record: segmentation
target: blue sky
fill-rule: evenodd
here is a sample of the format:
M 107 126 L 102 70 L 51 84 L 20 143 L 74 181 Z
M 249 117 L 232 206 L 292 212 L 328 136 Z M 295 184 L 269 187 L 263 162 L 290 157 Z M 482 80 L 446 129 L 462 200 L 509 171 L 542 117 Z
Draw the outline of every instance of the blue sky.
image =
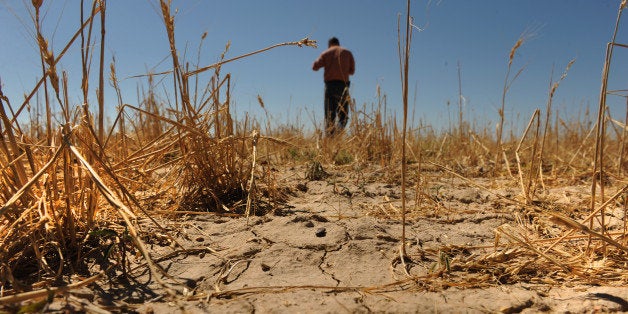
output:
M 475 0 L 412 1 L 411 15 L 421 31 L 414 30 L 410 63 L 410 106 L 415 106 L 415 123 L 420 119 L 437 129 L 445 128 L 457 116 L 458 88 L 457 62 L 461 63 L 465 116 L 482 126 L 496 123 L 510 49 L 522 33 L 530 35 L 514 57 L 513 72 L 524 66 L 524 70 L 512 87 L 506 102 L 506 117 L 513 128 L 524 126 L 535 108 L 545 109 L 551 72 L 554 67 L 554 80 L 558 79 L 569 61 L 576 57 L 575 63 L 555 95 L 554 104 L 564 118 L 575 117 L 589 107 L 596 115 L 606 43 L 610 41 L 620 0 Z M 217 61 L 228 41 L 232 42 L 227 57 L 233 57 L 282 42 L 295 41 L 305 37 L 318 40 L 319 48 L 282 47 L 225 65 L 222 73 L 232 73 L 232 99 L 239 116 L 247 112 L 261 120 L 265 117 L 257 101 L 257 94 L 262 97 L 274 125 L 299 120 L 309 128 L 313 115 L 321 123 L 323 96 L 322 72 L 311 71 L 311 63 L 325 49 L 328 37 L 337 36 L 342 44 L 353 52 L 356 60 L 356 72 L 352 79 L 352 94 L 359 106 L 377 104 L 377 86 L 386 94 L 388 113 L 402 115 L 400 75 L 397 51 L 397 19 L 405 10 L 406 0 L 327 0 L 307 1 L 285 0 L 243 1 L 182 0 L 172 2 L 172 10 L 178 9 L 175 25 L 178 48 L 191 63 L 195 62 L 202 33 L 208 32 L 200 54 L 200 65 L 208 65 Z M 156 0 L 109 0 L 107 10 L 106 66 L 115 56 L 125 104 L 137 104 L 137 86 L 146 86 L 146 79 L 128 78 L 135 75 L 169 70 L 171 66 L 167 37 Z M 0 0 L 0 77 L 3 91 L 15 108 L 21 101 L 24 93 L 30 92 L 41 73 L 33 26 L 27 8 L 31 1 Z M 43 31 L 57 55 L 77 29 L 80 20 L 78 0 L 44 1 Z M 81 103 L 79 46 L 75 45 L 57 67 L 67 72 L 70 82 L 70 99 L 76 106 Z M 628 67 L 628 50 L 616 49 L 610 84 L 612 89 L 628 89 L 625 72 Z M 611 96 L 608 103 L 615 118 L 623 121 L 626 110 L 625 99 Z M 107 83 L 105 98 L 109 115 L 113 115 L 117 101 L 111 87 Z M 89 102 L 95 107 L 97 81 L 92 79 Z M 628 32 L 620 32 L 617 42 L 628 43 Z M 165 84 L 157 90 L 167 90 L 172 98 L 171 84 Z M 91 71 L 97 73 L 97 53 Z

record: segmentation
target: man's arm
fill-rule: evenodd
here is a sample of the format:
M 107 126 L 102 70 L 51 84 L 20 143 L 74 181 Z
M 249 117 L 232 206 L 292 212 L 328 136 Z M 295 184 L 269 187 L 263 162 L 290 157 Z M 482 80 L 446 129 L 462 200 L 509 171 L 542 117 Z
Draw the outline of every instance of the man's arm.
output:
M 326 53 L 328 51 L 326 51 L 322 53 L 321 54 L 314 62 L 312 68 L 314 71 L 318 71 L 321 68 L 325 67 Z
M 312 70 L 317 71 L 322 67 L 323 67 L 322 55 L 315 60 L 312 66 Z

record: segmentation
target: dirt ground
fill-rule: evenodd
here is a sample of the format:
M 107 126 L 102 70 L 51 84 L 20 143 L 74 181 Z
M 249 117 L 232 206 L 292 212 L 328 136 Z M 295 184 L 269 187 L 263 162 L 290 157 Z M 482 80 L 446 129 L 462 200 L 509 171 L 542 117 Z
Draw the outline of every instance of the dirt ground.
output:
M 328 169 L 329 176 L 320 180 L 307 180 L 305 167 L 295 166 L 277 181 L 290 192 L 287 204 L 278 206 L 273 213 L 246 218 L 208 213 L 179 215 L 159 220 L 187 251 L 183 252 L 146 219 L 142 223 L 152 236 L 145 239 L 155 260 L 171 277 L 160 277 L 164 282 L 172 284 L 184 294 L 173 298 L 148 270 L 142 258 L 132 259 L 129 276 L 109 276 L 88 287 L 74 290 L 54 302 L 47 310 L 71 310 L 153 313 L 360 313 L 378 312 L 399 313 L 451 312 L 460 313 L 519 313 L 544 312 L 579 313 L 628 311 L 628 290 L 613 283 L 588 285 L 569 277 L 564 279 L 528 277 L 520 282 L 505 277 L 498 271 L 476 271 L 461 266 L 463 258 L 495 252 L 495 229 L 503 224 L 517 224 L 516 206 L 504 201 L 509 198 L 515 199 L 519 193 L 518 185 L 477 180 L 477 185 L 443 173 L 433 173 L 421 186 L 421 197 L 416 197 L 416 184 L 408 187 L 407 252 L 409 259 L 402 262 L 399 256 L 402 225 L 398 218 L 401 207 L 401 187 L 375 172 L 352 171 Z M 554 191 L 554 202 L 579 206 L 591 189 L 584 184 Z

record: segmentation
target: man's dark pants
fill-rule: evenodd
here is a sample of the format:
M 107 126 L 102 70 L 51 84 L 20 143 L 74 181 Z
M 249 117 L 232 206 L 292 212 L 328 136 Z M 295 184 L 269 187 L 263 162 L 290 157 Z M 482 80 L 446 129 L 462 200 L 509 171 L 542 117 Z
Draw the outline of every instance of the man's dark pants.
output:
M 350 100 L 349 91 L 350 82 L 346 82 L 338 80 L 325 82 L 325 121 L 326 135 L 330 136 L 343 129 L 346 125 L 348 120 L 349 100 Z M 338 118 L 338 122 L 336 125 L 336 116 Z

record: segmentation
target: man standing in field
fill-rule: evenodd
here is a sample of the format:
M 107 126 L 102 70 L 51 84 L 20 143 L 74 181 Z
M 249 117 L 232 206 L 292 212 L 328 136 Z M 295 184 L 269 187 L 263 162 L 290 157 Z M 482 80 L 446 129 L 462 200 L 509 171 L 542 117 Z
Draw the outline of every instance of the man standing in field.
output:
M 354 74 L 355 70 L 355 64 L 353 56 L 351 52 L 340 45 L 338 38 L 332 37 L 328 42 L 328 49 L 323 52 L 314 62 L 312 68 L 315 72 L 324 67 L 325 97 L 324 107 L 325 111 L 325 130 L 326 136 L 331 136 L 345 127 L 347 123 L 350 98 L 349 91 L 350 82 L 349 76 Z M 336 117 L 339 119 L 336 124 Z

